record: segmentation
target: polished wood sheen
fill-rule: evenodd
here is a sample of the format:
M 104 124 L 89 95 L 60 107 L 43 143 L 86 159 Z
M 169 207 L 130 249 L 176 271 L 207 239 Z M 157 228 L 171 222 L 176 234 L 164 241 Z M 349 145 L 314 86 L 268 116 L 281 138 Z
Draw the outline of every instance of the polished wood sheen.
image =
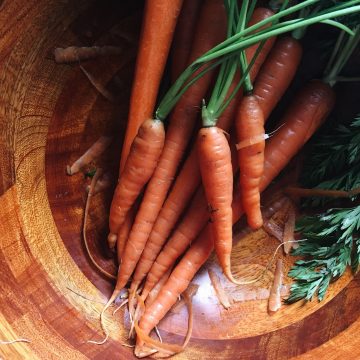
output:
M 115 275 L 116 263 L 105 245 L 108 212 L 117 172 L 122 139 L 126 122 L 129 93 L 134 65 L 133 55 L 141 21 L 142 1 L 113 1 L 5 0 L 0 7 L 0 234 L 0 340 L 29 339 L 31 343 L 0 344 L 0 359 L 133 359 L 132 349 L 121 345 L 126 339 L 129 323 L 127 311 L 121 311 L 112 317 L 113 306 L 107 313 L 106 323 L 111 338 L 103 345 L 89 344 L 87 340 L 101 340 L 103 336 L 99 323 L 99 313 L 115 285 L 99 273 L 89 260 L 82 241 L 81 232 L 88 180 L 81 173 L 70 177 L 65 174 L 66 165 L 72 162 L 103 134 L 115 135 L 115 139 L 105 155 L 94 164 L 113 174 L 113 185 L 93 197 L 89 215 L 88 234 L 91 250 L 100 265 Z M 271 316 L 267 312 L 267 298 L 274 271 L 274 264 L 258 285 L 235 287 L 224 278 L 213 256 L 193 281 L 201 286 L 194 298 L 194 325 L 193 336 L 187 348 L 177 359 L 323 359 L 360 359 L 360 309 L 358 305 L 360 280 L 347 272 L 344 277 L 332 285 L 324 301 L 282 307 L 279 312 Z M 250 278 L 263 269 L 278 243 L 260 230 L 254 233 L 239 233 L 234 240 L 233 270 L 237 277 Z M 93 44 L 117 45 L 124 48 L 124 54 L 83 62 L 83 66 L 100 82 L 113 92 L 118 100 L 112 104 L 93 88 L 77 64 L 60 66 L 53 61 L 53 48 L 75 45 L 84 46 Z M 179 342 L 186 331 L 187 309 L 180 304 L 174 308 L 158 327 L 165 341 Z M 208 277 L 208 268 L 215 270 L 234 304 L 226 311 L 219 303 Z M 284 259 L 286 273 L 294 259 L 288 257 Z

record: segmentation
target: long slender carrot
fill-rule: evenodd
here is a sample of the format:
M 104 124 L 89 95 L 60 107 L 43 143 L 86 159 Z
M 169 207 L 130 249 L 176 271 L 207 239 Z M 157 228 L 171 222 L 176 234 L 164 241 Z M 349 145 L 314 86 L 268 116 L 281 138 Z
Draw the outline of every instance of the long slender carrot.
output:
M 168 269 L 174 265 L 179 256 L 184 253 L 187 248 L 205 226 L 209 219 L 209 210 L 206 199 L 204 188 L 200 186 L 188 208 L 186 215 L 181 221 L 178 226 L 161 251 L 152 265 L 146 279 L 142 293 L 143 298 L 146 299 L 150 291 L 157 283 Z M 231 156 L 233 159 L 237 156 L 235 147 L 230 144 Z M 232 162 L 233 171 L 237 169 L 237 162 Z
M 188 64 L 188 60 L 191 50 L 194 31 L 198 17 L 201 4 L 202 4 L 202 0 L 184 0 L 183 6 L 178 20 L 175 32 L 174 37 L 172 48 L 171 65 L 171 75 L 172 81 L 175 81 Z
M 155 221 L 167 194 L 168 190 L 175 175 L 178 165 L 182 158 L 192 132 L 197 114 L 194 110 L 200 103 L 205 94 L 212 79 L 212 73 L 207 73 L 188 89 L 176 106 L 170 120 L 170 124 L 167 133 L 164 148 L 157 167 L 147 187 L 127 243 L 123 260 L 119 273 L 116 291 L 124 287 L 136 266 Z M 203 10 L 197 27 L 195 40 L 191 55 L 191 61 L 218 43 L 225 37 L 226 23 L 226 15 L 222 0 L 207 0 L 203 5 Z
M 314 81 L 305 86 L 294 100 L 284 118 L 284 125 L 274 136 L 267 145 L 265 152 L 265 164 L 264 171 L 259 189 L 264 190 L 298 151 L 321 124 L 333 107 L 335 98 L 332 88 L 319 81 Z M 196 273 L 209 257 L 213 249 L 214 244 L 211 235 L 211 224 L 209 224 L 187 252 L 173 271 L 168 280 L 161 290 L 156 300 L 146 310 L 140 321 L 140 327 L 145 333 L 149 333 L 167 313 L 178 297 L 187 287 Z M 237 222 L 243 213 L 239 198 L 239 193 L 235 193 L 233 201 L 233 223 Z M 227 276 L 234 280 L 230 272 Z
M 277 40 L 274 46 L 256 78 L 254 85 L 254 94 L 261 108 L 265 119 L 267 119 L 270 114 L 283 95 L 285 90 L 287 89 L 295 74 L 300 63 L 302 55 L 302 47 L 299 41 L 290 36 L 286 36 Z
M 136 65 L 131 97 L 127 129 L 122 150 L 120 165 L 120 173 L 121 173 L 129 153 L 131 145 L 143 121 L 152 117 L 160 83 L 167 59 L 176 25 L 178 15 L 182 6 L 183 0 L 159 0 L 157 1 L 147 0 L 145 5 L 143 22 Z
M 238 151 L 238 157 L 240 172 L 240 180 L 243 206 L 246 214 L 249 226 L 254 229 L 261 227 L 263 222 L 260 207 L 260 199 L 259 184 L 263 171 L 265 143 L 265 139 L 250 146 L 243 148 Z M 262 110 L 255 95 L 246 95 L 241 102 L 238 110 L 236 122 L 236 128 L 237 138 L 239 142 L 265 133 L 264 126 L 264 118 Z M 225 252 L 221 251 L 222 255 Z
M 108 237 L 108 244 L 110 249 L 114 248 L 117 234 L 121 226 L 125 220 L 125 216 L 139 195 L 144 186 L 153 174 L 164 145 L 165 132 L 163 123 L 159 120 L 150 119 L 145 121 L 139 129 L 138 134 L 132 143 L 131 150 L 123 171 L 119 179 L 113 198 L 110 211 L 109 221 L 110 233 Z
M 132 291 L 137 288 L 140 283 L 148 273 L 163 245 L 196 190 L 201 182 L 200 169 L 198 163 L 196 147 L 194 146 L 183 166 L 157 218 L 139 262 L 133 277 L 132 287 Z M 241 97 L 241 92 L 238 92 L 237 96 L 232 100 L 221 116 L 218 121 L 217 126 L 227 131 L 229 131 L 236 109 L 236 105 Z M 269 39 L 264 45 L 258 55 L 251 71 L 252 78 L 255 78 L 273 45 L 275 39 Z M 251 20 L 250 25 L 270 16 L 272 12 L 264 8 L 259 8 L 255 10 Z M 254 45 L 246 50 L 246 55 L 249 63 L 254 56 L 259 45 Z M 239 81 L 239 77 L 237 74 L 228 92 L 231 93 Z
M 183 2 L 183 0 L 176 0 L 172 1 L 162 0 L 156 1 L 146 0 L 141 34 L 138 48 L 138 52 L 131 96 L 128 120 L 120 161 L 120 175 L 124 167 L 129 154 L 131 145 L 143 121 L 152 117 L 161 80 L 166 63 L 177 21 Z M 133 222 L 133 213 L 130 212 L 127 216 L 127 220 L 121 235 L 121 244 L 125 243 L 129 229 Z M 117 238 L 117 234 L 110 234 L 111 243 L 115 243 Z
M 199 162 L 203 186 L 204 187 L 214 235 L 215 249 L 219 261 L 222 268 L 226 266 L 223 260 L 222 254 L 224 245 L 232 241 L 232 215 L 231 208 L 233 188 L 233 175 L 231 161 L 231 154 L 229 144 L 223 131 L 215 126 L 210 127 L 203 127 L 199 132 L 197 141 Z

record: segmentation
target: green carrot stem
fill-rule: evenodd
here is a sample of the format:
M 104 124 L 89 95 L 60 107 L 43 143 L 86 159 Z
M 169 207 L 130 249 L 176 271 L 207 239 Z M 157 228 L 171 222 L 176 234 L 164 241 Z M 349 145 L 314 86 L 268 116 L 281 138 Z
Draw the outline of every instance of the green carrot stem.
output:
M 168 91 L 161 102 L 155 114 L 155 118 L 159 120 L 164 121 L 171 111 L 180 98 L 187 90 L 191 86 L 200 78 L 205 74 L 213 69 L 223 62 L 226 61 L 227 57 L 221 58 L 213 63 L 209 63 L 205 64 L 205 68 L 201 70 L 198 74 L 186 82 L 183 86 L 177 93 Z M 200 69 L 202 65 L 196 66 L 194 72 Z M 189 71 L 190 75 L 188 75 L 190 78 L 191 72 Z
M 241 41 L 238 42 L 234 41 L 225 47 L 215 51 L 207 53 L 196 60 L 193 64 L 197 64 L 210 61 L 216 58 L 242 50 L 260 41 L 294 30 L 299 27 L 303 26 L 307 26 L 336 17 L 342 16 L 359 11 L 360 11 L 360 6 L 352 6 L 352 7 L 344 9 L 333 11 L 330 13 L 299 20 L 291 21 L 286 22 L 286 27 L 281 23 L 265 30 L 257 33 L 252 36 L 246 37 Z M 232 37 L 227 40 L 235 40 L 238 38 L 238 34 Z M 242 32 L 244 33 L 251 28 L 247 28 Z M 360 0 L 354 0 L 353 2 L 359 3 Z M 225 43 L 224 41 L 219 47 Z M 266 19 L 272 19 L 270 17 Z M 347 30 L 351 33 L 351 30 Z
M 324 74 L 328 74 L 331 70 L 334 62 L 338 53 L 343 46 L 343 40 L 345 35 L 345 31 L 341 31 L 338 37 L 331 55 L 329 60 L 324 71 Z
M 305 7 L 319 2 L 321 0 L 305 0 L 298 4 L 284 10 L 236 34 L 203 55 L 190 65 L 168 91 L 163 100 L 160 104 L 156 114 L 163 118 L 165 118 L 180 97 L 186 90 L 189 85 L 185 86 L 184 85 L 188 78 L 206 63 L 214 59 L 228 56 L 245 49 L 260 41 L 265 40 L 273 36 L 277 36 L 286 32 L 291 31 L 304 26 L 309 26 L 318 22 L 325 22 L 333 18 L 360 11 L 360 6 L 354 5 L 360 3 L 360 0 L 354 0 L 326 9 L 318 14 L 313 14 L 307 18 L 298 20 L 292 20 L 277 24 L 271 26 L 265 30 L 259 32 L 246 37 L 244 36 L 259 29 L 265 25 L 276 22 L 283 17 L 298 11 Z M 342 27 L 351 34 L 351 30 L 342 24 Z M 219 60 L 212 67 L 212 68 L 223 62 Z M 339 26 L 339 23 L 335 22 L 330 23 L 326 23 Z M 207 71 L 203 71 L 202 75 Z M 176 98 L 176 101 L 171 99 Z
M 359 25 L 355 27 L 355 34 L 347 39 L 343 47 L 341 52 L 334 62 L 331 69 L 328 69 L 328 72 L 324 74 L 323 81 L 329 83 L 332 87 L 336 83 L 336 79 L 338 74 L 340 73 L 360 41 L 360 27 Z

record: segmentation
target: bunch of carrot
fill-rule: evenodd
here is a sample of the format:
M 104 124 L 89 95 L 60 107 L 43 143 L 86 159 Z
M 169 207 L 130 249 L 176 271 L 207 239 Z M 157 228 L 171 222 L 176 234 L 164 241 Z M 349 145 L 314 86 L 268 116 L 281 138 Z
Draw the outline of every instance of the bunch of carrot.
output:
M 169 354 L 181 351 L 184 347 L 161 345 L 147 337 L 185 290 L 196 273 L 214 249 L 221 267 L 229 280 L 238 284 L 244 283 L 233 277 L 231 271 L 232 225 L 245 213 L 250 227 L 254 229 L 261 227 L 263 223 L 260 207 L 260 194 L 301 148 L 326 118 L 334 104 L 334 92 L 329 85 L 321 81 L 310 82 L 297 95 L 280 122 L 281 126 L 266 143 L 265 122 L 285 92 L 295 74 L 302 56 L 302 49 L 299 41 L 290 36 L 275 38 L 291 30 L 320 21 L 350 30 L 338 22 L 330 22 L 330 18 L 359 10 L 357 0 L 335 6 L 329 10 L 311 14 L 308 18 L 280 22 L 281 18 L 317 3 L 317 0 L 307 0 L 290 8 L 285 0 L 278 14 L 266 8 L 256 8 L 256 1 L 244 0 L 240 9 L 236 0 L 161 0 L 149 1 L 145 5 L 143 25 L 131 98 L 128 123 L 121 158 L 120 174 L 110 210 L 108 245 L 118 252 L 119 267 L 115 289 L 104 310 L 112 303 L 130 281 L 129 309 L 138 338 L 135 353 L 141 357 L 157 351 Z M 172 70 L 173 84 L 155 112 L 155 102 L 174 34 Z M 199 116 L 203 119 L 200 129 L 195 125 Z M 169 122 L 165 132 L 164 121 L 170 113 Z

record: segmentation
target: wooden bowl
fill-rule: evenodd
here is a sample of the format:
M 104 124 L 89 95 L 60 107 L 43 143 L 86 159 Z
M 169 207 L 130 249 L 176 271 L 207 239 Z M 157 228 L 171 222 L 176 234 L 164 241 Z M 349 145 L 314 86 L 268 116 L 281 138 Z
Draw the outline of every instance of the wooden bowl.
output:
M 106 320 L 111 338 L 103 345 L 90 344 L 87 340 L 101 340 L 103 336 L 99 322 L 99 314 L 114 285 L 99 273 L 86 255 L 81 235 L 87 181 L 82 173 L 70 177 L 65 174 L 66 166 L 79 156 L 102 134 L 113 134 L 115 139 L 101 160 L 104 168 L 116 177 L 122 138 L 125 125 L 137 34 L 141 19 L 141 2 L 127 1 L 4 0 L 0 8 L 0 62 L 1 66 L 0 123 L 0 266 L 0 340 L 29 339 L 31 343 L 0 344 L 0 359 L 128 359 L 133 357 L 132 349 L 121 345 L 126 341 L 127 312 L 121 311 L 112 317 L 110 310 Z M 266 294 L 271 283 L 273 267 L 257 287 L 234 288 L 222 276 L 215 262 L 212 258 L 193 281 L 201 285 L 194 299 L 195 323 L 192 340 L 184 353 L 177 355 L 178 359 L 287 359 L 298 356 L 302 359 L 353 359 L 360 358 L 359 279 L 348 273 L 331 287 L 325 300 L 320 303 L 314 301 L 305 305 L 298 303 L 284 308 L 273 316 L 267 314 Z M 59 65 L 54 62 L 52 52 L 55 47 L 112 43 L 124 47 L 124 56 L 115 56 L 84 62 L 83 66 L 100 82 L 113 91 L 119 101 L 112 103 L 101 96 L 87 80 L 78 65 Z M 88 234 L 91 249 L 99 263 L 110 272 L 116 273 L 115 263 L 105 246 L 108 211 L 113 185 L 94 197 L 90 211 Z M 241 242 L 235 244 L 235 271 L 244 274 L 256 268 L 262 269 L 278 243 L 261 231 L 241 236 Z M 167 341 L 179 342 L 186 330 L 186 309 L 178 305 L 160 325 L 160 332 Z M 211 286 L 207 272 L 208 267 L 214 269 L 235 302 L 229 311 L 222 308 Z M 292 262 L 287 258 L 285 262 L 287 270 Z

